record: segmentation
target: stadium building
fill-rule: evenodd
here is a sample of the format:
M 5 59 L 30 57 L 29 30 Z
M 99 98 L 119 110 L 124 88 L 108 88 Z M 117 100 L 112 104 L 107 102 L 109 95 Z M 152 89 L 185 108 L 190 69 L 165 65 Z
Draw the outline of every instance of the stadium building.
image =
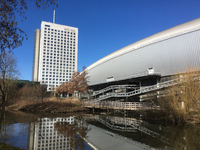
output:
M 142 92 L 137 89 L 143 89 L 141 88 L 155 86 L 164 82 L 166 82 L 172 79 L 171 77 L 179 72 L 185 73 L 187 67 L 199 68 L 200 64 L 200 18 L 193 20 L 160 32 L 136 42 L 114 52 L 99 60 L 91 65 L 87 68 L 89 79 L 89 85 L 94 100 L 98 101 L 108 99 L 118 99 L 126 97 L 131 97 L 135 95 L 129 92 L 131 91 L 137 90 L 140 92 Z M 137 95 L 134 99 L 141 100 L 142 94 L 134 94 Z

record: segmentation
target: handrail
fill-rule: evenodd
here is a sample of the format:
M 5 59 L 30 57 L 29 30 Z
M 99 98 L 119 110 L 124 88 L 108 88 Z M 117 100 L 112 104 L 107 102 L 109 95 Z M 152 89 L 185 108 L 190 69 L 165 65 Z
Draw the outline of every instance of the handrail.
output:
M 115 101 L 109 102 L 103 102 L 103 103 L 91 101 L 87 101 L 83 102 L 84 107 L 89 108 L 100 108 L 115 109 L 133 110 L 142 109 L 159 109 L 159 106 L 154 107 L 145 102 L 113 102 Z
M 128 85 L 112 85 L 110 86 L 109 86 L 105 88 L 98 91 L 92 92 L 94 93 L 90 96 L 96 96 L 97 95 L 105 92 L 113 89 L 126 89 L 135 88 L 133 87 L 138 88 L 138 86 Z
M 157 90 L 161 89 L 175 85 L 177 85 L 180 81 L 180 80 L 184 78 L 179 78 L 171 80 L 156 84 L 157 85 L 149 86 L 135 90 L 130 92 L 124 93 L 107 93 L 107 94 L 102 96 L 98 98 L 93 99 L 93 101 L 98 101 L 113 97 L 128 97 L 142 94 Z

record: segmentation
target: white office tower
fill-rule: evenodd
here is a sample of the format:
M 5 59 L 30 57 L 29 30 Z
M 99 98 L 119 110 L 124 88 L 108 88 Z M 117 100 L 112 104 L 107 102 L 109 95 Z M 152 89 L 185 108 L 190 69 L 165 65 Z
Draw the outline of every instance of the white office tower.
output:
M 34 47 L 33 62 L 32 79 L 33 81 L 37 81 L 43 84 L 47 85 L 47 89 L 48 91 L 52 91 L 63 82 L 69 81 L 73 75 L 74 71 L 77 71 L 77 64 L 78 42 L 78 28 L 47 22 L 42 21 L 41 26 L 41 30 L 37 29 L 36 29 L 34 37 Z

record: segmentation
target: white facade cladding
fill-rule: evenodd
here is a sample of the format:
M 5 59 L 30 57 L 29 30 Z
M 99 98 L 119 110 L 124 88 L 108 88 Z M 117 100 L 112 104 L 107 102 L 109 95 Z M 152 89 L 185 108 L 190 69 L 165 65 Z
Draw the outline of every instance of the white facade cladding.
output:
M 63 82 L 69 81 L 71 78 L 74 72 L 77 71 L 77 67 L 78 39 L 78 28 L 47 22 L 42 21 L 41 26 L 40 34 L 39 41 L 39 50 L 35 51 L 35 48 L 34 51 L 34 56 L 38 56 L 38 69 L 35 69 L 33 74 L 36 74 L 36 70 L 38 72 L 37 74 L 37 78 L 33 78 L 34 81 L 38 80 L 37 81 L 43 84 L 47 84 L 47 90 L 49 91 L 53 90 Z M 34 65 L 36 66 L 36 64 L 34 61 Z M 36 57 L 35 58 L 34 60 L 36 60 Z
M 136 77 L 142 75 L 146 74 L 150 74 L 158 72 L 163 76 L 169 76 L 175 74 L 179 72 L 184 72 L 187 67 L 192 67 L 196 68 L 200 67 L 200 58 L 199 60 L 200 52 L 200 18 L 188 22 L 158 33 L 134 43 L 123 48 L 101 59 L 93 64 L 87 68 L 88 72 L 89 80 L 89 86 L 94 85 L 107 83 L 111 79 L 114 81 L 118 81 Z
M 34 48 L 33 53 L 34 51 L 33 56 L 33 61 L 32 76 L 32 81 L 38 81 L 38 76 L 39 62 L 39 57 L 40 43 L 40 30 L 38 29 L 36 29 L 34 33 Z

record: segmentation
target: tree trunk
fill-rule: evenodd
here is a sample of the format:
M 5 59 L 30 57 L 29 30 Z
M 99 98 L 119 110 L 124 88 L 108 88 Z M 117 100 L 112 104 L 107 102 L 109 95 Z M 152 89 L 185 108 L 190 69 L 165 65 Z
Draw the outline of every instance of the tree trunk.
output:
M 6 92 L 2 91 L 2 97 L 1 95 L 2 99 L 2 104 L 4 105 L 6 102 L 6 98 L 5 93 Z

